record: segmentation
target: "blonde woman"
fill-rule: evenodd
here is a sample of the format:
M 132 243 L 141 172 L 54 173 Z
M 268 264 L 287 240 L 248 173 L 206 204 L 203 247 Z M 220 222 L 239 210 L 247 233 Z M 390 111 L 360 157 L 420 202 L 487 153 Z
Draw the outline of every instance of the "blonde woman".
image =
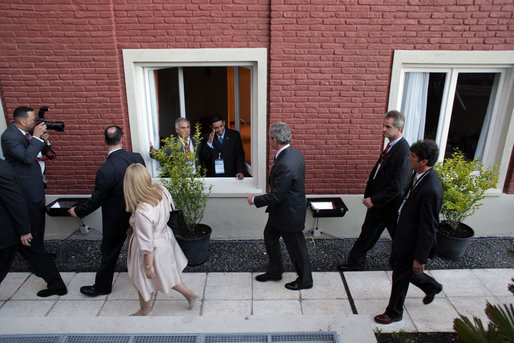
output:
M 132 229 L 128 236 L 128 252 L 127 265 L 129 278 L 137 290 L 141 308 L 132 316 L 145 316 L 150 314 L 151 300 L 154 292 L 159 291 L 168 293 L 171 288 L 179 292 L 187 299 L 189 311 L 193 308 L 197 300 L 198 296 L 183 284 L 181 278 L 182 270 L 187 266 L 187 260 L 167 224 L 172 201 L 172 197 L 164 187 L 152 184 L 150 174 L 142 164 L 132 164 L 126 170 L 123 187 L 126 206 L 126 210 L 132 214 L 130 218 L 130 225 Z

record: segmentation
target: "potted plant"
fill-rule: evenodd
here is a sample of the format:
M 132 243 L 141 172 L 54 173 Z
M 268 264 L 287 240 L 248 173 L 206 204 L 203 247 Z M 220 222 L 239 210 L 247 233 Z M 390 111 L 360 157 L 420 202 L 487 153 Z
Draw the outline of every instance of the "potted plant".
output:
M 498 170 L 497 166 L 487 167 L 480 160 L 466 161 L 462 153 L 458 150 L 453 153 L 451 158 L 447 159 L 442 163 L 436 164 L 434 168 L 440 178 L 443 188 L 444 196 L 441 214 L 443 220 L 438 229 L 437 236 L 436 253 L 438 256 L 446 259 L 457 260 L 461 258 L 474 232 L 472 228 L 461 222 L 466 218 L 474 214 L 482 204 L 480 201 L 485 198 L 485 194 L 486 190 L 496 187 L 498 180 Z
M 199 224 L 203 217 L 206 204 L 212 187 L 206 187 L 204 179 L 205 173 L 198 162 L 196 153 L 200 147 L 201 140 L 200 131 L 200 126 L 197 122 L 192 138 L 194 151 L 184 149 L 180 140 L 174 136 L 167 137 L 162 143 L 159 150 L 152 152 L 152 157 L 159 162 L 160 182 L 172 195 L 176 210 L 181 210 L 185 218 L 187 229 L 183 231 L 176 227 L 172 227 L 177 240 L 188 260 L 189 265 L 198 265 L 203 263 L 207 260 L 210 235 L 212 231 L 208 225 Z

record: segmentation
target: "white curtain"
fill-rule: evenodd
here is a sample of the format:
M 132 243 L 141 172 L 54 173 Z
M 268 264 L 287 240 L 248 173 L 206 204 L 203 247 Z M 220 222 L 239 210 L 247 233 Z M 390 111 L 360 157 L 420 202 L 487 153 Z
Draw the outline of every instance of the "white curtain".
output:
M 429 78 L 429 73 L 419 72 L 407 72 L 405 75 L 404 87 L 401 111 L 406 117 L 406 122 L 403 131 L 403 136 L 410 145 L 419 140 L 424 138 L 424 134 L 426 113 Z

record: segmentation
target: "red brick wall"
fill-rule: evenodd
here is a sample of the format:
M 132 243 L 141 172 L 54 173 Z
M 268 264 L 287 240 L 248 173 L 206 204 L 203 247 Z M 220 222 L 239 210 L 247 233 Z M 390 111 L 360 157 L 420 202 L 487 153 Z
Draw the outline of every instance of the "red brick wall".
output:
M 104 160 L 103 128 L 112 123 L 122 126 L 129 138 L 128 114 L 121 53 L 122 49 L 153 48 L 211 48 L 264 47 L 269 49 L 269 122 L 286 121 L 293 127 L 293 143 L 303 151 L 307 162 L 307 193 L 335 193 L 348 194 L 362 193 L 367 176 L 380 151 L 382 114 L 386 112 L 393 50 L 514 50 L 513 0 L 412 0 L 401 2 L 394 0 L 201 0 L 187 1 L 113 0 L 41 0 L 0 2 L 0 94 L 10 123 L 13 108 L 23 105 L 52 107 L 47 119 L 66 121 L 67 133 L 53 133 L 52 140 L 59 157 L 48 166 L 49 193 L 89 193 L 92 189 L 95 171 Z

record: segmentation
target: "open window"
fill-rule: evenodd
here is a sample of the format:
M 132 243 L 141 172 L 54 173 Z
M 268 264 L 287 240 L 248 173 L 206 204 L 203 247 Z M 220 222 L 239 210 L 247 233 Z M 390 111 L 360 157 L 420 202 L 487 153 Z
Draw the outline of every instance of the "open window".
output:
M 439 162 L 450 156 L 457 149 L 463 152 L 466 159 L 471 160 L 477 158 L 490 165 L 499 164 L 501 180 L 498 189 L 502 189 L 507 167 L 509 163 L 512 144 L 512 105 L 513 65 L 512 52 L 503 52 L 395 51 L 391 83 L 389 109 L 399 109 L 406 117 L 404 136 L 410 144 L 425 138 L 434 140 L 440 148 Z
M 209 133 L 209 116 L 218 112 L 225 120 L 227 127 L 240 132 L 245 152 L 247 174 L 244 180 L 239 181 L 234 178 L 206 178 L 207 182 L 213 186 L 213 196 L 229 196 L 261 191 L 265 188 L 266 118 L 265 108 L 266 94 L 266 49 L 177 49 L 149 50 L 123 50 L 128 100 L 132 143 L 135 151 L 141 152 L 154 178 L 158 177 L 158 162 L 148 157 L 150 142 L 158 147 L 160 140 L 175 133 L 174 123 L 177 118 L 184 117 L 190 120 L 193 127 L 197 122 L 201 124 L 203 133 Z

